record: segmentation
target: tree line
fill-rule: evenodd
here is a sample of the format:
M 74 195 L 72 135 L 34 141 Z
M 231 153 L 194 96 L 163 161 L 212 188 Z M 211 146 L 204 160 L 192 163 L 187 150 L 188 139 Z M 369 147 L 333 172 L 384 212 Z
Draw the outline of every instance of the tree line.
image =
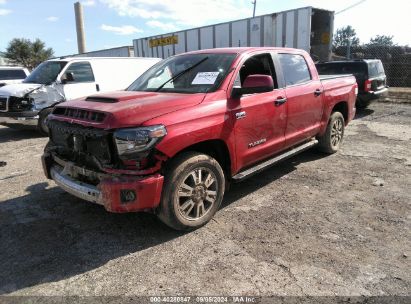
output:
M 371 38 L 369 42 L 365 44 L 360 45 L 360 40 L 357 35 L 356 30 L 352 26 L 348 25 L 348 26 L 337 29 L 337 30 L 334 36 L 333 43 L 333 51 L 338 53 L 338 50 L 342 48 L 363 46 L 364 47 L 371 47 L 376 46 L 391 47 L 398 46 L 393 40 L 394 36 L 382 35 L 376 35 L 375 37 Z
M 28 39 L 20 38 L 13 38 L 9 43 L 5 51 L 0 53 L 3 57 L 7 59 L 12 64 L 20 65 L 32 70 L 38 65 L 44 61 L 48 60 L 54 56 L 54 52 L 52 48 L 47 48 L 44 42 L 39 39 L 32 41 Z

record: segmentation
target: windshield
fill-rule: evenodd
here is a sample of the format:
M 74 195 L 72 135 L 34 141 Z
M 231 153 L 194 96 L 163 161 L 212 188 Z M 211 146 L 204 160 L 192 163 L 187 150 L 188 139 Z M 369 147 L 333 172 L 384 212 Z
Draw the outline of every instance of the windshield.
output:
M 127 90 L 130 91 L 153 91 L 183 93 L 201 93 L 210 92 L 216 90 L 228 73 L 236 54 L 188 54 L 168 58 L 152 67 L 137 79 Z
M 26 83 L 49 84 L 55 81 L 56 81 L 57 76 L 67 63 L 68 62 L 56 61 L 47 61 L 42 63 L 36 68 L 33 71 L 23 82 Z

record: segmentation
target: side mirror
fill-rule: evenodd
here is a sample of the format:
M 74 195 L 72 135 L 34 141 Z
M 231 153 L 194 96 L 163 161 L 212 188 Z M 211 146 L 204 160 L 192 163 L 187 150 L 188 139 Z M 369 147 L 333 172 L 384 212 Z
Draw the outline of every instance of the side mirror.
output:
M 258 93 L 269 92 L 274 90 L 274 83 L 272 77 L 268 75 L 256 74 L 252 75 L 248 75 L 241 87 L 233 87 L 231 96 L 234 98 L 237 98 L 245 94 L 251 94 Z
M 65 84 L 69 82 L 73 82 L 75 81 L 73 73 L 69 72 L 68 72 L 64 74 L 63 74 L 61 78 L 61 82 L 64 84 Z

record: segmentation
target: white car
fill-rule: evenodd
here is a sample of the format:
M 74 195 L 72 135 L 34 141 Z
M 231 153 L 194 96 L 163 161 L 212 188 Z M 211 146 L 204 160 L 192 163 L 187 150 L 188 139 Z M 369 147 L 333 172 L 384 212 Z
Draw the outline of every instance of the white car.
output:
M 6 85 L 0 88 L 0 124 L 5 125 L 20 124 L 37 126 L 42 133 L 49 133 L 45 122 L 46 118 L 56 104 L 65 101 L 86 96 L 100 92 L 105 92 L 126 89 L 132 82 L 153 65 L 161 60 L 160 58 L 116 57 L 73 57 L 48 60 L 39 65 L 22 83 Z
M 28 70 L 29 69 L 23 68 L 25 67 L 9 66 L 0 66 L 0 87 L 1 87 L 8 84 L 20 83 L 30 74 Z

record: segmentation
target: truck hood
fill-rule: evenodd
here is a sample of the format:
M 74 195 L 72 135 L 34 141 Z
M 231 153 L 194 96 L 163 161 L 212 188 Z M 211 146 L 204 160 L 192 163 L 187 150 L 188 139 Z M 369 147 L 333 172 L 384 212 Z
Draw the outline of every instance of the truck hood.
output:
M 10 79 L 6 80 L 0 80 L 0 87 L 3 86 L 7 85 L 12 84 L 22 83 L 22 79 Z
M 0 87 L 0 95 L 5 96 L 23 97 L 25 94 L 41 86 L 41 84 L 29 83 L 17 83 L 15 84 L 9 84 L 2 87 Z
M 84 98 L 73 100 L 59 104 L 57 108 L 65 107 L 91 111 L 102 112 L 106 113 L 107 117 L 102 123 L 101 127 L 107 129 L 136 126 L 140 125 L 146 121 L 156 117 L 201 103 L 206 95 L 205 93 L 188 94 L 174 93 L 148 92 L 118 91 L 117 92 L 105 93 L 94 95 Z M 91 125 L 98 126 L 94 123 L 91 124 L 86 121 L 82 121 L 77 119 L 68 119 L 66 120 L 87 125 Z

